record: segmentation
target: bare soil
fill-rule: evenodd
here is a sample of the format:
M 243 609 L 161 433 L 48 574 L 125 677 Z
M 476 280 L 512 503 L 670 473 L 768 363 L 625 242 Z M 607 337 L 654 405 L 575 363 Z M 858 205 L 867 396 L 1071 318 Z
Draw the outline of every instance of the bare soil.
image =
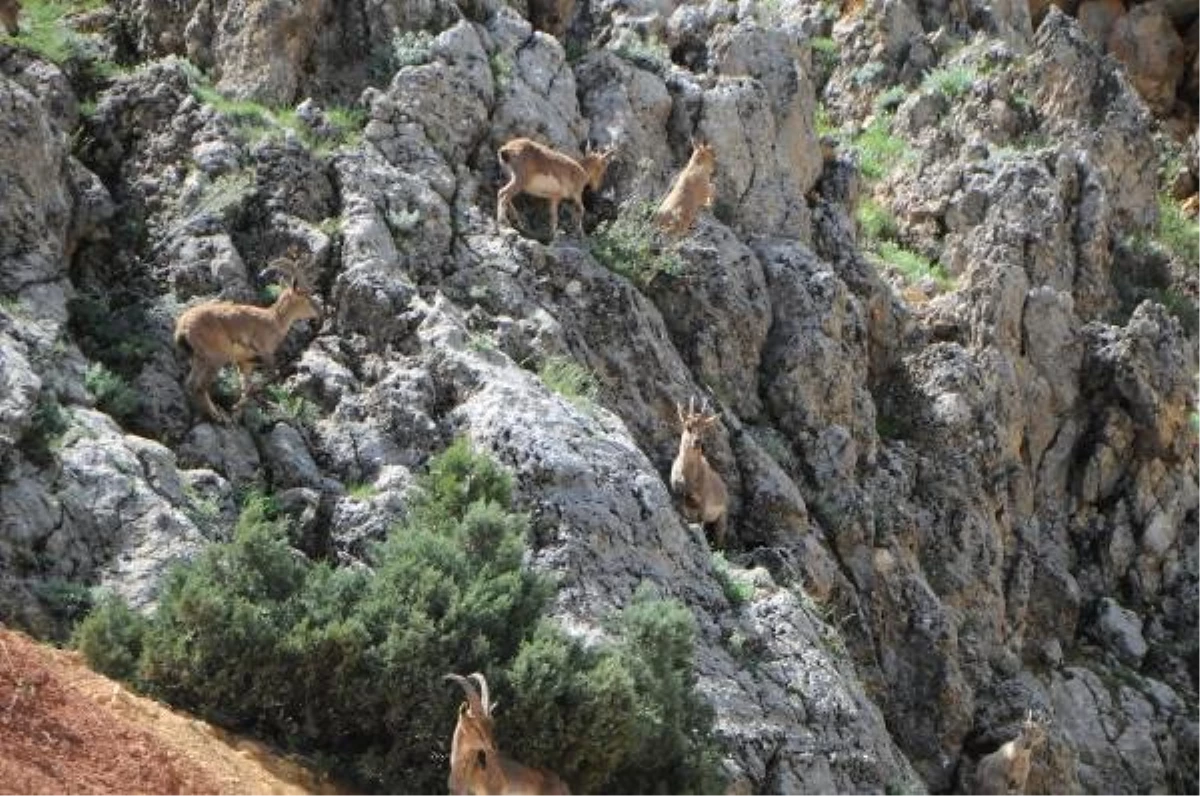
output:
M 0 793 L 235 793 L 272 794 L 337 793 L 333 785 L 302 766 L 275 753 L 261 743 L 242 738 L 132 692 L 120 684 L 89 669 L 78 653 L 54 649 L 0 625 Z

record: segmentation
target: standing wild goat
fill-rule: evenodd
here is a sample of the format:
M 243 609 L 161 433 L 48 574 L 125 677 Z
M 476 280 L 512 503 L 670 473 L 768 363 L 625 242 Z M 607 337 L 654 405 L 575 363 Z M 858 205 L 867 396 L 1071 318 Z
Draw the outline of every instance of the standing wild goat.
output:
M 497 151 L 498 159 L 510 181 L 499 190 L 497 206 L 497 223 L 503 222 L 512 209 L 512 201 L 523 192 L 550 201 L 551 238 L 557 235 L 558 208 L 560 200 L 569 200 L 575 204 L 577 226 L 581 234 L 584 210 L 582 195 L 586 186 L 595 191 L 600 188 L 614 150 L 610 148 L 597 153 L 590 150 L 579 161 L 527 138 L 517 138 L 506 143 Z
M 266 308 L 223 301 L 211 301 L 186 309 L 177 320 L 174 337 L 176 345 L 189 354 L 191 369 L 185 383 L 189 393 L 200 409 L 211 419 L 218 422 L 227 422 L 228 418 L 212 402 L 208 389 L 225 364 L 234 363 L 238 369 L 242 394 L 233 409 L 236 414 L 253 392 L 251 377 L 256 363 L 272 368 L 275 351 L 285 338 L 292 324 L 300 320 L 320 318 L 320 311 L 308 288 L 300 285 L 293 266 L 290 280 L 272 306 Z
M 983 757 L 976 766 L 974 794 L 1024 794 L 1030 768 L 1033 748 L 1045 740 L 1045 726 L 1040 722 L 1034 720 L 1030 710 L 1017 737 L 1003 744 L 995 751 Z
M 20 33 L 18 20 L 21 4 L 16 0 L 0 0 L 0 22 L 4 27 L 7 33 L 14 36 Z
M 448 785 L 450 794 L 570 794 L 569 788 L 562 779 L 552 772 L 523 765 L 500 754 L 495 745 L 492 712 L 495 704 L 490 702 L 487 682 L 481 673 L 476 672 L 469 676 L 479 684 L 480 692 L 476 691 L 469 680 L 457 674 L 447 674 L 444 679 L 457 681 L 466 693 L 466 702 L 460 704 L 457 722 L 452 739 L 450 760 L 451 767 Z
M 667 233 L 677 236 L 685 234 L 692 226 L 701 207 L 711 207 L 715 197 L 715 189 L 711 181 L 715 166 L 715 151 L 707 143 L 693 144 L 693 151 L 688 163 L 676 178 L 672 187 L 657 209 L 654 218 L 656 224 Z
M 704 456 L 702 436 L 718 419 L 716 415 L 707 413 L 707 405 L 699 413 L 695 412 L 693 397 L 685 414 L 682 404 L 677 404 L 677 410 L 682 429 L 678 454 L 671 468 L 670 484 L 672 492 L 682 500 L 684 517 L 690 522 L 698 521 L 713 529 L 715 543 L 723 547 L 727 520 L 726 514 L 728 495 L 723 481 Z

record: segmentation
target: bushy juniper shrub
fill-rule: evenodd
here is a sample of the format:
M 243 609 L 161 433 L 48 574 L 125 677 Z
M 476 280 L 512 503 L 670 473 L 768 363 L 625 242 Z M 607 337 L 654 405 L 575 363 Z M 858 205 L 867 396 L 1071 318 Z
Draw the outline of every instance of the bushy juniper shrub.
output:
M 247 501 L 231 542 L 212 546 L 192 564 L 177 568 L 167 580 L 156 613 L 142 620 L 118 602 L 106 601 L 77 629 L 77 644 L 93 665 L 202 716 L 312 756 L 361 789 L 414 792 L 441 791 L 448 775 L 447 753 L 461 692 L 441 679 L 445 673 L 483 671 L 503 706 L 496 722 L 514 738 L 507 746 L 528 762 L 554 764 L 578 790 L 598 783 L 607 790 L 711 789 L 715 769 L 709 743 L 710 715 L 692 689 L 693 620 L 683 606 L 641 598 L 613 623 L 613 643 L 585 650 L 541 619 L 553 586 L 523 566 L 528 519 L 511 510 L 511 476 L 461 441 L 433 459 L 404 522 L 375 550 L 372 573 L 311 562 L 288 545 L 286 524 L 260 495 Z

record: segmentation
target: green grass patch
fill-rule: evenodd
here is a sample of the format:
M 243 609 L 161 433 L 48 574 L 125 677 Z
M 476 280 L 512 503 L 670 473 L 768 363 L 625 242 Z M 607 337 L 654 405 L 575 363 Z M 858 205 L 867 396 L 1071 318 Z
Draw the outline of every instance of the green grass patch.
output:
M 891 115 L 881 114 L 875 117 L 870 124 L 853 139 L 852 146 L 857 153 L 860 172 L 870 182 L 878 181 L 890 174 L 893 169 L 911 159 L 912 154 L 905 142 L 891 133 Z
M 538 371 L 539 377 L 548 388 L 576 404 L 585 404 L 594 402 L 598 394 L 597 380 L 592 372 L 569 357 L 561 356 L 553 356 L 548 358 Z
M 1176 259 L 1193 269 L 1200 267 L 1200 226 L 1195 219 L 1187 217 L 1177 203 L 1167 196 L 1161 195 L 1159 199 L 1159 220 L 1153 237 Z
M 892 241 L 882 241 L 875 250 L 877 255 L 883 262 L 896 268 L 909 283 L 915 283 L 927 278 L 933 278 L 941 288 L 948 290 L 953 288 L 953 280 L 940 264 L 926 259 Z
M 346 490 L 349 497 L 353 499 L 366 501 L 371 499 L 379 494 L 379 490 L 372 484 L 368 482 L 348 484 Z
M 45 59 L 61 65 L 70 60 L 88 57 L 88 44 L 86 38 L 75 32 L 68 23 L 67 17 L 73 14 L 97 9 L 105 5 L 104 0 L 76 0 L 69 2 L 58 0 L 24 0 L 19 18 L 20 33 L 12 38 L 20 44 L 29 48 Z M 0 38 L 6 37 L 0 32 Z
M 898 224 L 893 214 L 885 207 L 872 198 L 868 196 L 861 199 L 856 212 L 856 216 L 864 241 L 868 248 L 873 248 L 883 241 L 894 241 L 899 233 Z
M 449 744 L 462 692 L 441 679 L 446 672 L 485 672 L 499 706 L 496 729 L 501 747 L 528 764 L 552 766 L 578 792 L 718 792 L 723 788 L 712 738 L 712 713 L 694 689 L 695 622 L 687 608 L 642 590 L 625 609 L 606 618 L 607 640 L 583 646 L 542 617 L 554 589 L 548 579 L 524 567 L 529 518 L 512 510 L 512 476 L 461 440 L 432 460 L 420 480 L 405 522 L 372 552 L 372 572 L 310 561 L 289 546 L 287 523 L 260 494 L 246 500 L 231 542 L 212 544 L 195 561 L 178 566 L 166 579 L 156 611 L 144 617 L 114 598 L 104 600 L 77 628 L 74 641 L 92 666 L 172 704 L 318 760 L 359 792 L 435 792 L 445 787 Z
M 622 204 L 615 219 L 601 223 L 590 235 L 588 242 L 590 252 L 605 267 L 630 279 L 641 288 L 645 288 L 660 275 L 679 277 L 685 272 L 685 262 L 673 249 L 663 244 L 657 235 L 657 228 L 652 220 L 656 205 L 646 200 L 633 200 Z
M 367 120 L 367 112 L 356 108 L 334 107 L 320 110 L 325 123 L 318 129 L 314 129 L 300 119 L 294 108 L 275 108 L 253 101 L 227 97 L 218 90 L 197 70 L 192 78 L 192 92 L 196 98 L 230 120 L 250 144 L 266 141 L 282 141 L 290 135 L 296 136 L 308 148 L 318 154 L 327 154 L 339 148 L 353 146 L 358 143 Z

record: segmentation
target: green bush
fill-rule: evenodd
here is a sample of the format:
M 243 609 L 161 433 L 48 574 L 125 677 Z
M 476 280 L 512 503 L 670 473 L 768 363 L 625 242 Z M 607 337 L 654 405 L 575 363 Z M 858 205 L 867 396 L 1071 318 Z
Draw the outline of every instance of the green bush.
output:
M 647 287 L 658 275 L 679 276 L 684 272 L 684 262 L 675 251 L 665 247 L 658 241 L 653 220 L 654 204 L 643 199 L 623 203 L 616 218 L 601 223 L 591 235 L 588 244 L 592 255 L 605 267 L 630 279 L 641 287 Z
M 85 385 L 96 401 L 98 408 L 110 415 L 119 422 L 125 422 L 138 411 L 140 404 L 138 395 L 124 378 L 110 370 L 101 361 L 90 364 L 85 374 Z
M 148 624 L 146 619 L 128 607 L 124 601 L 112 594 L 98 603 L 88 616 L 76 627 L 72 639 L 72 645 L 80 650 L 93 668 L 110 677 L 128 681 L 135 677 L 142 650 L 143 640 Z
M 76 641 L 94 667 L 131 679 L 144 690 L 214 720 L 313 756 L 362 789 L 429 793 L 444 788 L 448 769 L 446 755 L 461 693 L 441 680 L 446 672 L 485 671 L 505 709 L 497 715 L 501 728 L 518 734 L 506 746 L 526 762 L 550 764 L 578 782 L 614 790 L 709 789 L 715 767 L 708 740 L 711 717 L 693 690 L 691 616 L 680 606 L 640 599 L 614 623 L 612 644 L 586 651 L 540 619 L 551 593 L 551 583 L 523 567 L 528 518 L 507 508 L 512 496 L 511 476 L 461 441 L 433 459 L 412 503 L 408 520 L 375 549 L 373 573 L 311 562 L 288 545 L 286 522 L 276 517 L 269 499 L 255 495 L 246 501 L 232 542 L 213 545 L 193 563 L 176 569 L 167 580 L 156 613 L 142 621 L 117 602 L 105 602 L 81 625 Z

